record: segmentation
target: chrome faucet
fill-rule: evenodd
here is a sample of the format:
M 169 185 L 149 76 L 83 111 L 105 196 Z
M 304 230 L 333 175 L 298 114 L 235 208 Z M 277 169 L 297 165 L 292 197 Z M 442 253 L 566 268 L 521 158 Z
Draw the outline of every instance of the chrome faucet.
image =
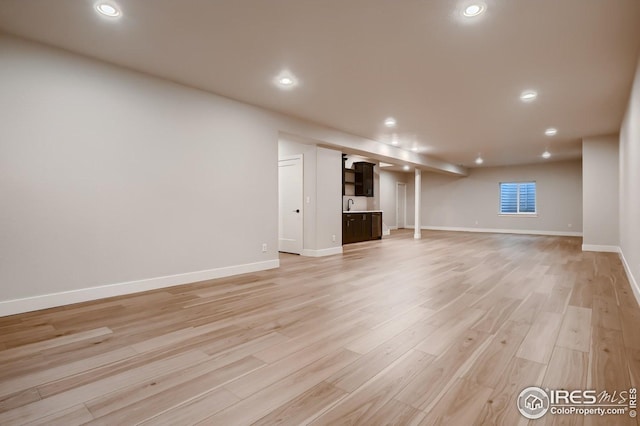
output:
M 354 204 L 355 204 L 354 200 L 352 199 L 348 199 L 347 204 L 347 211 L 350 211 L 350 206 L 351 206 L 350 202 Z

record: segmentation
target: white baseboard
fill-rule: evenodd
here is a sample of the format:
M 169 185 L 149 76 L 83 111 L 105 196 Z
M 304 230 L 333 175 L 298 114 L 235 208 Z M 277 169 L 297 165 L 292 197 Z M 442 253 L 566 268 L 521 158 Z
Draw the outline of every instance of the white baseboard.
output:
M 0 317 L 49 308 L 94 300 L 135 293 L 202 281 L 275 268 L 279 268 L 279 259 L 265 261 L 206 270 L 120 283 L 106 285 L 42 295 L 12 300 L 0 301 Z
M 384 236 L 388 236 L 390 235 L 392 230 L 396 230 L 399 228 L 396 226 L 383 226 L 383 231 L 382 235 Z
M 640 306 L 640 287 L 633 274 L 626 259 L 622 250 L 619 250 L 619 255 L 621 259 L 629 282 L 637 302 Z
M 604 245 L 582 244 L 582 251 L 604 252 L 607 252 L 620 253 L 620 247 L 617 246 L 605 245 Z
M 338 254 L 342 254 L 343 250 L 342 245 L 338 247 L 334 247 L 325 249 L 314 250 L 310 249 L 303 249 L 302 256 L 313 257 L 321 257 Z
M 537 235 L 558 236 L 563 236 L 582 237 L 582 232 L 554 231 L 530 230 L 506 229 L 482 228 L 453 227 L 439 226 L 422 226 L 421 229 L 428 230 L 453 231 L 458 232 L 496 233 L 515 234 Z M 407 226 L 407 228 L 413 229 L 413 226 Z

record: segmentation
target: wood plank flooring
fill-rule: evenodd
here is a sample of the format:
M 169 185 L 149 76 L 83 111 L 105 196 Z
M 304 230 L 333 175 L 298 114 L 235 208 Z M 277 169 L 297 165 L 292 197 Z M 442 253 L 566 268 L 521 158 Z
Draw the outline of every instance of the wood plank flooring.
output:
M 267 425 L 406 424 L 420 425 L 527 424 L 515 406 L 518 393 L 527 386 L 618 391 L 640 384 L 640 311 L 616 254 L 581 252 L 580 238 L 424 231 L 422 240 L 414 240 L 412 231 L 397 231 L 382 240 L 344 246 L 344 254 L 317 259 L 282 254 L 279 269 L 36 312 L 0 318 L 0 425 L 29 424 Z M 529 424 L 637 424 L 630 416 L 586 417 L 549 415 Z

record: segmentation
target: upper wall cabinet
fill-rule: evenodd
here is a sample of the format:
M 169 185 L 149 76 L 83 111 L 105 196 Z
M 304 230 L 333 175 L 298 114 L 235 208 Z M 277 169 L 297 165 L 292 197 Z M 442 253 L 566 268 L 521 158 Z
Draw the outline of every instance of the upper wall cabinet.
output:
M 354 162 L 353 165 L 355 172 L 355 195 L 359 196 L 374 197 L 374 163 L 362 162 Z
M 354 162 L 352 168 L 346 168 L 347 155 L 343 153 L 343 172 L 342 176 L 343 182 L 343 195 L 350 196 L 359 196 L 374 197 L 374 170 L 375 164 L 367 162 Z

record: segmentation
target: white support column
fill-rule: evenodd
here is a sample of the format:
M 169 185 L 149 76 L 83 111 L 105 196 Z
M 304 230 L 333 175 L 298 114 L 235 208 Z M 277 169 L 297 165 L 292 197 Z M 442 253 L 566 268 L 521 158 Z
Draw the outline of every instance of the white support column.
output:
M 421 171 L 417 167 L 415 170 L 415 206 L 414 229 L 414 239 L 421 239 L 421 223 L 420 219 L 421 215 Z

